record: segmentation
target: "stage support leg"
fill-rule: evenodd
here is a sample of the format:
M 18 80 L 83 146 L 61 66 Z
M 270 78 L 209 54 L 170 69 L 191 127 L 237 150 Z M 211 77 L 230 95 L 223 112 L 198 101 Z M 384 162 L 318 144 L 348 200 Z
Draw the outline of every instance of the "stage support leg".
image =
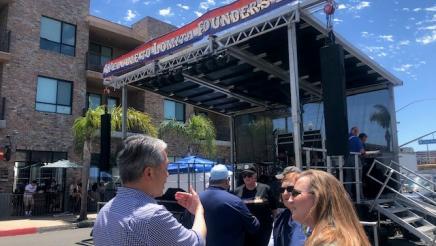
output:
M 296 33 L 296 27 L 295 22 L 291 22 L 288 27 L 288 43 L 289 65 L 290 86 L 291 100 L 291 107 L 293 127 L 293 136 L 295 159 L 295 165 L 300 168 L 302 168 L 301 137 L 301 116 L 299 96 L 299 89 L 298 58 L 297 54 Z
M 122 135 L 123 139 L 126 139 L 127 135 L 127 85 L 124 85 L 122 88 Z

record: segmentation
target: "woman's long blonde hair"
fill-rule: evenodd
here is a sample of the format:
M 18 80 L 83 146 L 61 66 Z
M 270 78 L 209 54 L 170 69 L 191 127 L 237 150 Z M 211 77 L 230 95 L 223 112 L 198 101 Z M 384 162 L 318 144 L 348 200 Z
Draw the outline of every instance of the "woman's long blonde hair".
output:
M 314 205 L 309 212 L 314 221 L 314 227 L 311 235 L 307 240 L 305 245 L 310 246 L 316 246 L 329 244 L 333 244 L 337 246 L 370 246 L 368 239 L 358 218 L 349 196 L 341 183 L 333 176 L 327 172 L 315 170 L 308 170 L 301 173 L 299 179 L 305 177 L 309 178 L 312 192 L 314 193 L 315 197 Z

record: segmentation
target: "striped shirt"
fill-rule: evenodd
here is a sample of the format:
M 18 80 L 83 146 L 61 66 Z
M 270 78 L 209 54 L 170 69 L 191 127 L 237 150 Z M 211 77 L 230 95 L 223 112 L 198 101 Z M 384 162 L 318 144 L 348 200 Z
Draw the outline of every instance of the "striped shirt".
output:
M 96 246 L 105 245 L 141 245 L 154 246 L 177 245 L 184 246 L 205 245 L 205 239 L 200 236 L 197 232 L 185 228 L 177 221 L 167 209 L 162 206 L 157 204 L 155 199 L 146 194 L 141 191 L 125 187 L 119 187 L 117 193 L 117 195 L 102 208 L 98 214 L 93 230 L 94 243 Z

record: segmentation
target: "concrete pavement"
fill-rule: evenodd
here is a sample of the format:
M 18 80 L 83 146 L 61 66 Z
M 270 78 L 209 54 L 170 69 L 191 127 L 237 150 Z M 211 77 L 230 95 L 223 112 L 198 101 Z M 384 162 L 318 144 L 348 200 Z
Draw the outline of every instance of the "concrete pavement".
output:
M 88 214 L 88 221 L 76 222 L 78 215 L 66 214 L 62 214 L 49 216 L 21 217 L 13 217 L 6 219 L 0 220 L 0 237 L 21 235 L 38 233 L 50 231 L 61 230 L 76 228 L 87 227 L 91 227 L 96 218 L 96 214 L 95 213 L 91 214 Z

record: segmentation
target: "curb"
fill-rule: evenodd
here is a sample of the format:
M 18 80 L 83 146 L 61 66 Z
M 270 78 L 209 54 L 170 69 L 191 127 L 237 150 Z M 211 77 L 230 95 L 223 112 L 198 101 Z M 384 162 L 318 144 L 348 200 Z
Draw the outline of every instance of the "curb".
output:
M 15 229 L 7 230 L 0 230 L 0 237 L 16 236 L 40 233 L 65 230 L 81 228 L 86 228 L 93 227 L 94 223 L 94 221 L 83 221 L 75 223 L 74 223 L 67 225 L 54 226 L 46 227 L 32 227 Z
M 9 230 L 0 230 L 0 237 L 15 236 L 20 235 L 33 234 L 38 232 L 38 228 L 34 227 L 30 227 L 28 228 L 13 229 Z

